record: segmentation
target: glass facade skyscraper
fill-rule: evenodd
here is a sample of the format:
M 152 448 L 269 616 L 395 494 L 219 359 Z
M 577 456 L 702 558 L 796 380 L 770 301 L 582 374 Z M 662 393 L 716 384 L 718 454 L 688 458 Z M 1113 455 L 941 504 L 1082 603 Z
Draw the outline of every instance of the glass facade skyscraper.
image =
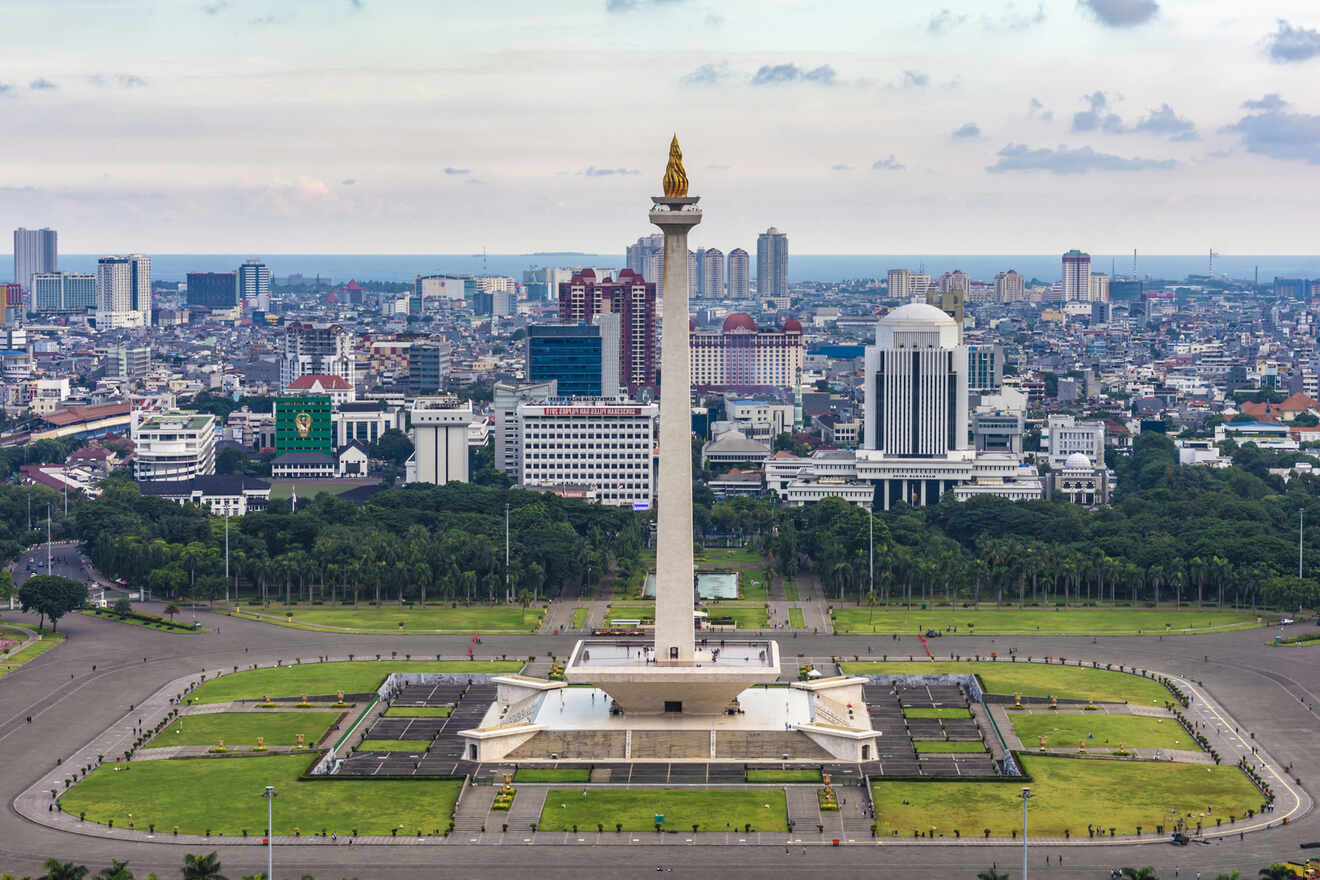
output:
M 602 340 L 600 327 L 591 324 L 531 326 L 527 327 L 527 379 L 532 382 L 558 381 L 558 392 L 561 397 L 582 396 L 599 397 L 602 393 Z

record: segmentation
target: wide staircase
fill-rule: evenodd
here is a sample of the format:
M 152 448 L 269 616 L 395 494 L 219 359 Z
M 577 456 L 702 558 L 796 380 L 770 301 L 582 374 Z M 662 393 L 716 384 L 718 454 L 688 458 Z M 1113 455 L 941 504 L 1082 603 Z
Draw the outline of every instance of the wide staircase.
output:
M 782 760 L 803 761 L 833 761 L 834 757 L 804 734 L 798 731 L 719 731 L 716 735 L 716 753 L 718 758 L 751 761 L 777 761 Z
M 624 731 L 598 731 L 585 730 L 572 732 L 550 731 L 541 731 L 507 755 L 507 760 L 548 759 L 556 755 L 560 759 L 583 759 L 604 760 L 625 758 L 626 738 Z
M 685 731 L 675 731 L 631 730 L 631 758 L 635 760 L 660 759 L 710 759 L 710 731 L 693 730 Z

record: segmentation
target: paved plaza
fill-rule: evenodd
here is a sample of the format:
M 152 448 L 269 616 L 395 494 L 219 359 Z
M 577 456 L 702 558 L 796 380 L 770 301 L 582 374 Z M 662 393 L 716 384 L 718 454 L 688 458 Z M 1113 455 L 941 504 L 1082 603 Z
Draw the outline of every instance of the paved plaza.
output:
M 1035 877 L 1092 877 L 1124 863 L 1210 873 L 1234 867 L 1253 874 L 1262 864 L 1299 855 L 1298 844 L 1320 839 L 1320 823 L 1304 790 L 1320 769 L 1315 706 L 1320 705 L 1320 666 L 1311 650 L 1268 648 L 1264 629 L 1210 635 L 1162 638 L 946 638 L 937 650 L 945 653 L 1062 655 L 1159 669 L 1182 677 L 1195 697 L 1187 715 L 1213 731 L 1227 764 L 1256 747 L 1269 768 L 1288 767 L 1306 811 L 1287 825 L 1186 849 L 1156 844 L 1033 841 Z M 834 828 L 816 835 L 813 787 L 788 787 L 790 817 L 809 829 L 786 855 L 783 833 L 713 834 L 506 833 L 495 830 L 480 801 L 494 789 L 480 785 L 477 799 L 463 799 L 454 835 L 444 838 L 363 840 L 353 848 L 313 838 L 277 845 L 277 876 L 415 877 L 434 864 L 472 877 L 503 876 L 523 865 L 546 877 L 618 874 L 621 869 L 666 865 L 678 871 L 703 872 L 713 865 L 734 878 L 828 870 L 843 877 L 870 874 L 878 867 L 921 869 L 924 876 L 971 876 L 995 862 L 1002 868 L 1019 863 L 1021 847 L 964 841 L 872 843 L 859 814 L 830 816 L 844 845 L 832 847 Z M 104 735 L 131 742 L 134 717 L 169 706 L 164 685 L 209 671 L 309 656 L 384 653 L 461 656 L 469 643 L 467 637 L 345 636 L 271 627 L 199 611 L 199 619 L 213 631 L 196 636 L 168 634 L 75 615 L 62 622 L 70 641 L 6 677 L 0 689 L 0 752 L 6 767 L 0 785 L 8 802 L 55 770 L 55 759 L 75 760 L 81 750 Z M 0 867 L 15 874 L 36 873 L 48 855 L 97 864 L 127 858 L 136 872 L 173 876 L 186 852 L 217 848 L 230 876 L 262 870 L 264 848 L 235 841 L 129 840 L 130 832 L 56 830 L 30 821 L 11 809 L 0 818 Z M 786 644 L 805 662 L 889 652 L 924 654 L 917 640 L 802 635 Z M 576 637 L 566 634 L 482 638 L 487 656 L 568 655 Z M 627 770 L 642 777 L 630 784 L 709 784 L 714 764 L 701 763 L 673 776 L 675 763 L 644 762 Z M 524 786 L 515 809 L 519 816 L 539 813 L 534 786 Z M 1054 849 L 1065 855 L 1065 866 L 1044 867 L 1043 856 Z M 28 621 L 26 616 L 5 614 L 6 619 Z

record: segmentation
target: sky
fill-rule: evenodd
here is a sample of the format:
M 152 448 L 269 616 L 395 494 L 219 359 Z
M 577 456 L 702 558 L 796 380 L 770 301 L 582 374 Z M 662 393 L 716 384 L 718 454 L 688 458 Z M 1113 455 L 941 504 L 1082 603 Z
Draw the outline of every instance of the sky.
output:
M 648 229 L 649 196 L 659 192 L 670 136 L 677 132 L 704 216 L 692 246 L 753 249 L 757 232 L 776 225 L 797 253 L 1047 253 L 1076 247 L 1095 252 L 1313 254 L 1320 180 L 1320 8 L 1311 0 L 948 0 L 926 3 L 826 0 L 485 0 L 0 0 L 0 228 L 53 226 L 66 253 L 512 253 L 565 250 L 616 253 Z

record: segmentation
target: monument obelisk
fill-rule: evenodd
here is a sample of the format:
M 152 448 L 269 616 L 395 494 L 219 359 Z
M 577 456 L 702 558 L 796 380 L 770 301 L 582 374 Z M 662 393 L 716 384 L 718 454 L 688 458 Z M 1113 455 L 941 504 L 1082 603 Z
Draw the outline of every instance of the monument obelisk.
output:
M 664 233 L 663 306 L 660 391 L 655 634 L 655 659 L 658 664 L 691 664 L 694 659 L 694 580 L 690 394 L 688 231 L 700 223 L 703 216 L 696 205 L 700 197 L 688 195 L 688 180 L 682 164 L 682 154 L 675 134 L 671 144 L 663 184 L 664 197 L 651 197 L 654 205 L 648 219 Z

